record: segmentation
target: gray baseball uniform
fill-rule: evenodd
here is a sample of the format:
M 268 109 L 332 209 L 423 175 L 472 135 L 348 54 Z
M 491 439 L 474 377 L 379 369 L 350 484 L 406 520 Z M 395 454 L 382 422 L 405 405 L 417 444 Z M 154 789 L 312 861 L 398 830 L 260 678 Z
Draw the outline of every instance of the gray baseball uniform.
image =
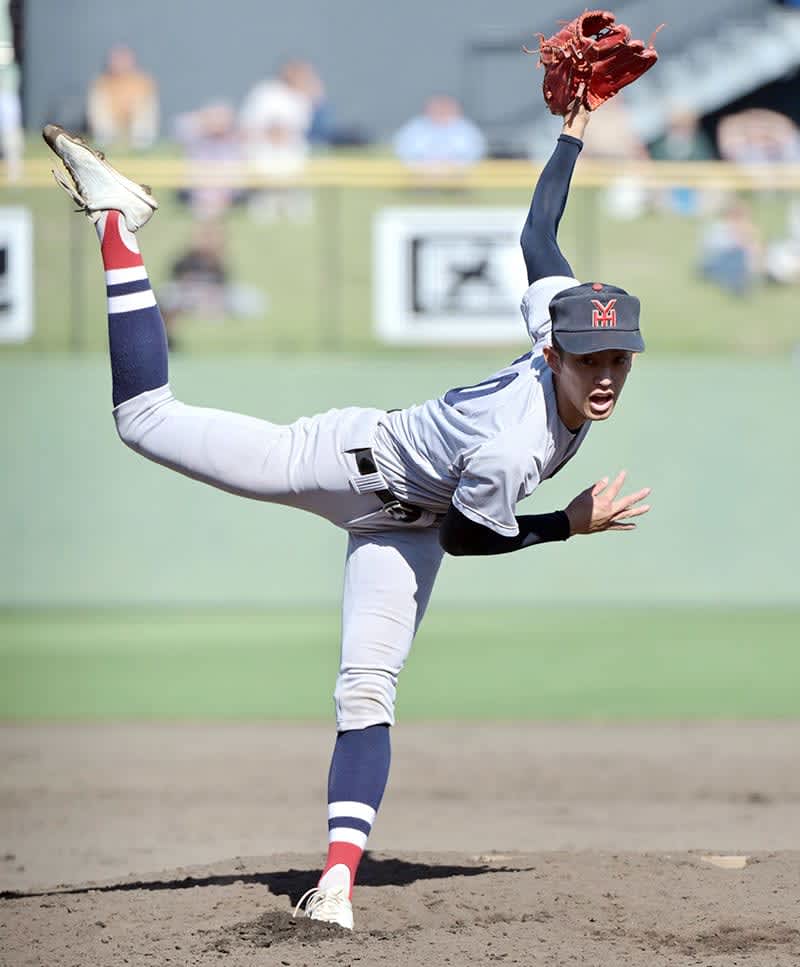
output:
M 503 535 L 516 535 L 515 505 L 575 454 L 587 431 L 588 422 L 574 434 L 562 425 L 556 409 L 552 379 L 540 350 L 547 341 L 547 321 L 540 316 L 551 296 L 576 280 L 557 278 L 540 280 L 526 292 L 522 309 L 534 344 L 532 351 L 478 385 L 453 389 L 440 398 L 391 413 L 372 408 L 335 409 L 285 426 L 221 410 L 189 406 L 175 399 L 168 385 L 139 394 L 116 407 L 114 414 L 121 439 L 137 452 L 176 471 L 235 494 L 304 509 L 325 518 L 349 532 L 343 599 L 342 656 L 335 696 L 338 730 L 343 731 L 393 721 L 396 683 L 425 610 L 442 557 L 437 524 L 452 502 L 463 515 Z M 389 517 L 378 491 L 386 491 L 422 512 L 412 522 Z M 361 472 L 354 452 L 370 448 L 377 472 Z

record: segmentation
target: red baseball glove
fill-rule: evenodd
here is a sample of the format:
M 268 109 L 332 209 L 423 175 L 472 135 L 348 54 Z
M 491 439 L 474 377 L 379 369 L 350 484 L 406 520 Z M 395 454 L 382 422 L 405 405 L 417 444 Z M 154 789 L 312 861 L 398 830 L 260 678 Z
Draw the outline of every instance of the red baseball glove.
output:
M 544 98 L 552 114 L 564 116 L 577 103 L 581 103 L 591 111 L 612 97 L 621 89 L 634 81 L 656 63 L 658 56 L 653 44 L 656 31 L 646 47 L 641 40 L 631 40 L 631 31 L 625 24 L 616 24 L 614 15 L 609 11 L 587 11 L 564 25 L 558 33 L 547 39 L 539 33 L 539 64 L 545 68 L 543 87 Z

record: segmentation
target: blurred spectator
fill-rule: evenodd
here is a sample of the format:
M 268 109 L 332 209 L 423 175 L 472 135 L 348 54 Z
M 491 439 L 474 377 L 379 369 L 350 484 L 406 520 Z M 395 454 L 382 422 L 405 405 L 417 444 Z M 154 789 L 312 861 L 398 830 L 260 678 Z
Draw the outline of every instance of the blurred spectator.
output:
M 303 140 L 312 146 L 349 145 L 363 145 L 370 142 L 362 131 L 352 127 L 342 127 L 337 124 L 334 109 L 323 82 L 311 63 L 301 60 L 292 60 L 282 66 L 278 78 L 260 82 L 251 90 L 242 112 L 243 126 L 257 135 L 276 110 L 282 117 L 286 107 L 282 103 L 276 104 L 276 98 L 282 99 L 286 89 L 304 100 L 305 107 L 297 110 L 298 120 L 295 125 L 301 130 Z
M 698 162 L 715 159 L 714 145 L 700 127 L 698 115 L 687 106 L 673 105 L 668 114 L 667 127 L 665 134 L 650 146 L 650 155 L 654 160 Z
M 602 108 L 592 115 L 592 121 L 586 132 L 583 156 L 606 160 L 646 160 L 650 157 L 647 148 L 636 130 L 631 113 L 623 94 L 619 94 L 614 98 L 605 103 Z
M 774 241 L 767 247 L 765 259 L 765 273 L 769 281 L 782 284 L 800 284 L 800 201 L 796 200 L 789 207 L 787 219 L 787 233 L 785 237 Z
M 619 95 L 606 103 L 593 117 L 592 123 L 587 130 L 583 154 L 587 157 L 608 161 L 645 161 L 649 159 L 647 148 L 636 130 L 629 110 L 623 95 Z M 640 178 L 630 173 L 622 173 L 612 181 L 605 193 L 603 199 L 606 210 L 612 217 L 623 219 L 633 219 L 644 213 L 648 204 L 648 194 Z
M 269 173 L 276 170 L 295 171 L 301 169 L 308 152 L 308 134 L 311 126 L 313 107 L 311 99 L 306 91 L 298 89 L 294 83 L 296 76 L 293 62 L 284 66 L 279 77 L 259 82 L 247 95 L 240 111 L 240 124 L 247 143 L 247 152 L 252 161 Z
M 411 166 L 430 168 L 462 167 L 479 161 L 486 156 L 487 148 L 486 139 L 478 127 L 464 116 L 460 104 L 452 97 L 439 95 L 430 98 L 426 103 L 423 114 L 413 118 L 399 129 L 393 139 L 394 150 L 400 160 Z
M 0 0 L 0 148 L 5 166 L 6 176 L 9 181 L 17 181 L 21 175 L 24 138 L 23 139 L 19 90 L 19 75 L 12 38 L 12 25 L 9 13 L 7 0 Z
M 233 108 L 225 101 L 214 101 L 195 111 L 180 115 L 176 118 L 174 127 L 176 139 L 184 146 L 189 162 L 189 186 L 179 191 L 179 199 L 189 204 L 195 217 L 202 219 L 215 219 L 221 216 L 231 204 L 243 199 L 245 192 L 236 186 L 236 178 L 226 173 L 226 164 L 234 164 L 242 159 L 241 141 L 236 125 L 236 117 Z M 214 164 L 213 180 L 209 181 L 208 166 Z
M 158 89 L 153 78 L 138 68 L 135 55 L 129 47 L 117 44 L 109 51 L 106 68 L 91 84 L 88 96 L 87 113 L 88 124 L 92 138 L 101 145 L 120 144 L 138 149 L 149 148 L 154 142 L 158 133 L 159 116 Z
M 698 115 L 686 106 L 674 105 L 669 113 L 666 133 L 650 146 L 650 155 L 653 160 L 676 162 L 698 162 L 712 160 L 715 156 L 713 144 L 700 127 Z M 676 186 L 664 194 L 664 200 L 667 208 L 679 214 L 696 215 L 708 207 L 711 201 L 708 195 L 698 190 L 681 186 Z
M 290 88 L 307 98 L 311 107 L 311 116 L 307 134 L 308 141 L 312 144 L 333 144 L 337 137 L 332 106 L 321 79 L 311 64 L 304 61 L 292 61 L 284 66 L 282 73 L 283 80 Z
M 257 316 L 266 311 L 267 299 L 261 291 L 243 283 L 232 282 L 225 258 L 225 239 L 221 224 L 212 222 L 204 222 L 196 226 L 191 245 L 173 264 L 168 282 L 159 289 L 158 300 L 164 319 L 169 346 L 173 350 L 177 346 L 176 331 L 179 317 L 189 314 L 202 315 L 206 320 L 221 321 L 229 317 L 239 318 Z
M 777 112 L 764 109 L 749 109 L 723 117 L 717 126 L 717 139 L 719 154 L 723 159 L 741 164 L 800 161 L 800 130 L 791 119 Z
M 14 182 L 18 180 L 22 172 L 22 161 L 24 141 L 22 129 L 21 110 L 18 88 L 18 75 L 15 64 L 15 63 L 0 65 L 0 150 L 4 163 L 7 181 Z M 0 45 L 0 58 L 5 51 Z
M 721 215 L 708 226 L 701 243 L 700 262 L 700 272 L 705 279 L 738 296 L 746 295 L 760 274 L 762 258 L 762 244 L 758 230 L 746 205 L 740 201 L 733 201 Z
M 309 151 L 309 137 L 314 111 L 314 105 L 311 90 L 314 86 L 302 62 L 293 61 L 284 65 L 278 77 L 258 83 L 247 95 L 241 109 L 240 118 L 246 157 L 257 172 L 268 177 L 287 179 L 302 173 Z M 308 192 L 288 187 L 278 187 L 251 193 L 250 210 L 265 221 L 283 214 L 290 218 L 305 219 L 311 215 L 311 200 Z

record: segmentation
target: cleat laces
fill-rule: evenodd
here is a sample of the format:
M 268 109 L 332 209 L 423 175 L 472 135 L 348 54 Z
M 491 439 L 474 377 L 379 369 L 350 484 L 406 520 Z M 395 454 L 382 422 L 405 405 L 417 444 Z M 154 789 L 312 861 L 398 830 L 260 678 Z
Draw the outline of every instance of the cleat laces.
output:
M 337 924 L 350 930 L 343 921 L 349 920 L 351 916 L 349 912 L 350 902 L 345 888 L 321 889 L 315 887 L 309 890 L 300 898 L 293 912 L 295 918 L 303 908 L 307 918 Z

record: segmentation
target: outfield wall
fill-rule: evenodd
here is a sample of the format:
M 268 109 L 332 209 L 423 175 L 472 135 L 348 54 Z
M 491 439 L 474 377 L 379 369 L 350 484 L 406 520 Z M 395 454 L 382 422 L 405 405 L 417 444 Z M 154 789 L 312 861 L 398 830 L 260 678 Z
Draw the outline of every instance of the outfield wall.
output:
M 800 522 L 793 493 L 800 466 L 792 415 L 799 370 L 790 362 L 644 357 L 638 360 L 618 413 L 608 425 L 594 427 L 579 456 L 523 506 L 528 512 L 554 510 L 598 476 L 629 467 L 631 487 L 653 485 L 653 511 L 636 534 L 607 534 L 490 560 L 448 560 L 443 569 L 435 599 L 450 604 L 530 603 L 557 607 L 613 601 L 667 605 L 671 602 L 796 605 Z M 315 517 L 222 494 L 141 460 L 118 442 L 110 413 L 108 363 L 100 356 L 0 358 L 2 475 L 0 490 L 0 606 L 116 605 L 315 606 L 335 603 L 340 591 L 345 535 Z M 187 401 L 234 409 L 280 421 L 348 402 L 390 407 L 409 403 L 485 376 L 503 357 L 399 356 L 332 360 L 311 355 L 264 358 L 178 359 L 171 372 L 174 391 Z

